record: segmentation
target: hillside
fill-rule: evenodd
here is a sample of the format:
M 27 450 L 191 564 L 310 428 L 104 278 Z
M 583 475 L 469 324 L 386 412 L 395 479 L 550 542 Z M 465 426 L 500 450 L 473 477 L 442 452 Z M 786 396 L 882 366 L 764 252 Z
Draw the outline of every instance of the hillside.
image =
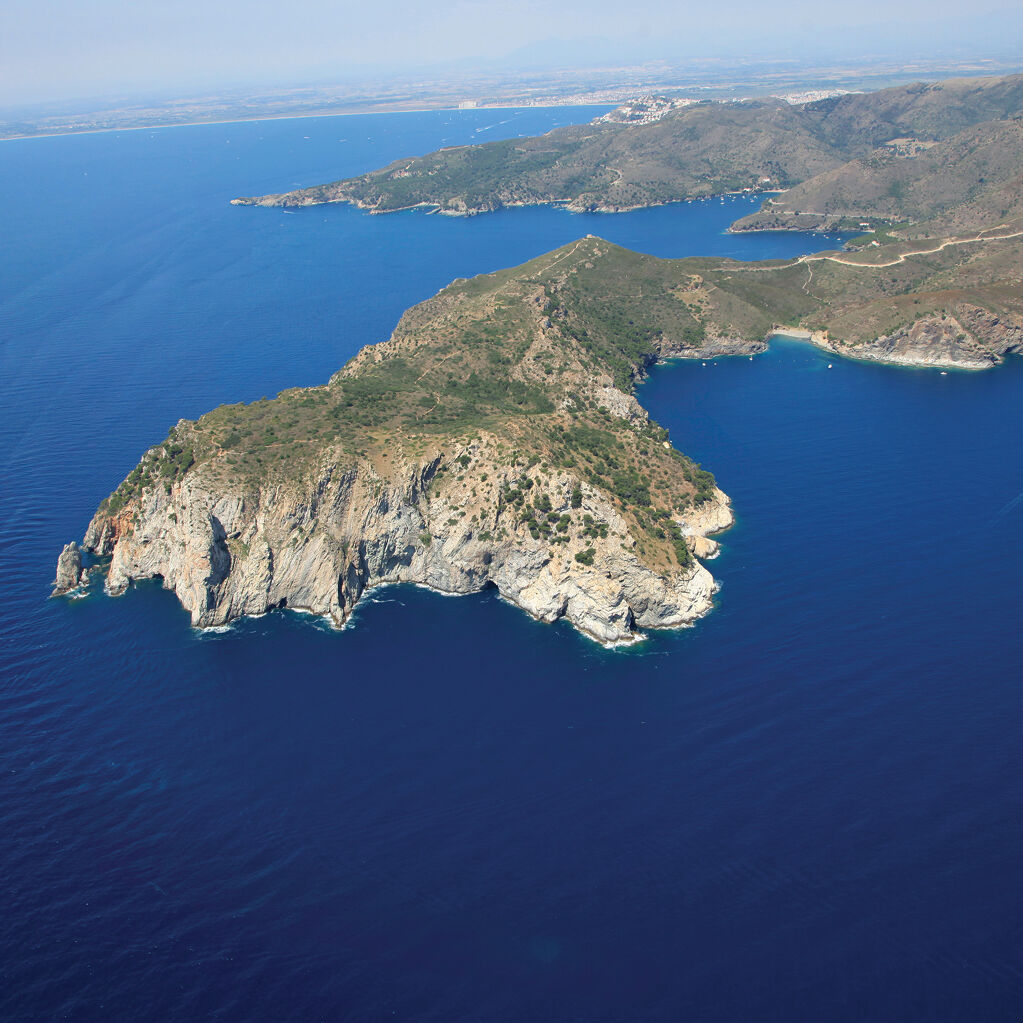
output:
M 543 136 L 446 149 L 418 158 L 399 160 L 380 170 L 360 177 L 280 195 L 234 200 L 242 205 L 301 205 L 345 201 L 376 212 L 387 212 L 418 205 L 438 206 L 442 212 L 460 214 L 485 212 L 512 205 L 560 202 L 575 210 L 617 210 L 657 204 L 689 196 L 704 196 L 749 187 L 785 187 L 843 162 L 844 152 L 816 138 L 798 109 L 778 100 L 762 100 L 731 104 L 705 102 L 675 111 L 649 125 L 602 123 L 557 129 Z
M 683 625 L 709 610 L 715 585 L 694 556 L 715 549 L 703 534 L 731 523 L 727 502 L 710 475 L 677 451 L 631 396 L 632 380 L 655 355 L 657 336 L 690 332 L 696 324 L 686 307 L 665 294 L 608 304 L 603 271 L 644 273 L 645 258 L 587 239 L 513 270 L 455 283 L 404 316 L 389 342 L 365 349 L 324 386 L 286 391 L 273 400 L 221 407 L 193 422 L 180 421 L 164 443 L 151 450 L 98 511 L 86 534 L 85 549 L 111 558 L 106 588 L 121 593 L 132 579 L 160 576 L 202 627 L 280 606 L 301 607 L 344 623 L 365 589 L 383 582 L 417 582 L 445 592 L 471 592 L 493 584 L 509 600 L 546 622 L 564 617 L 583 632 L 606 643 L 629 640 L 641 629 Z M 572 318 L 560 314 L 558 291 L 574 276 L 585 282 L 574 294 Z
M 733 230 L 849 230 L 898 223 L 897 235 L 909 238 L 977 230 L 988 225 L 1012 222 L 1023 217 L 1023 119 L 1014 118 L 975 125 L 948 139 L 930 143 L 905 136 L 875 150 L 869 155 L 822 173 L 767 201 L 761 210 L 734 223 Z
M 795 328 L 816 345 L 841 356 L 905 365 L 981 369 L 997 365 L 1008 354 L 1023 351 L 1023 231 L 1014 231 L 891 244 L 854 254 L 824 253 L 774 265 L 698 260 L 681 261 L 692 274 L 688 289 L 676 293 L 703 318 L 707 330 L 737 342 L 758 343 L 777 326 Z
M 708 473 L 679 452 L 635 400 L 633 386 L 656 359 L 755 353 L 779 325 L 805 330 L 809 340 L 840 355 L 908 364 L 984 368 L 1023 348 L 1022 249 L 1020 237 L 930 243 L 922 253 L 906 243 L 857 255 L 824 254 L 764 265 L 707 259 L 665 260 L 633 253 L 591 236 L 516 268 L 457 282 L 405 314 L 388 342 L 365 348 L 324 386 L 285 391 L 273 400 L 220 407 L 194 421 L 181 421 L 99 508 L 85 536 L 85 550 L 111 558 L 106 588 L 119 594 L 135 579 L 160 576 L 202 627 L 282 606 L 299 607 L 344 623 L 366 589 L 384 582 L 417 582 L 447 592 L 471 592 L 493 584 L 509 600 L 546 622 L 564 617 L 581 631 L 606 643 L 630 640 L 642 629 L 680 626 L 709 611 L 715 583 L 697 558 L 715 552 L 707 535 L 732 521 L 726 499 Z M 59 591 L 75 587 L 81 554 L 71 545 L 62 556 Z
M 651 124 L 598 123 L 557 129 L 543 136 L 446 149 L 420 157 L 410 157 L 365 175 L 286 193 L 231 200 L 238 205 L 298 206 L 329 202 L 350 202 L 377 213 L 423 205 L 451 214 L 481 213 L 516 204 L 564 203 L 574 210 L 622 210 L 736 190 L 786 189 L 864 158 L 892 139 L 906 137 L 932 142 L 947 139 L 974 125 L 1023 114 L 1023 75 L 911 85 L 865 94 L 847 95 L 794 107 L 778 100 L 700 103 L 673 110 Z
M 808 104 L 803 109 L 807 116 L 818 120 L 820 136 L 832 144 L 850 151 L 851 155 L 862 155 L 895 138 L 909 136 L 933 140 L 949 138 L 971 126 L 987 121 L 1006 119 L 1023 113 L 1023 74 L 993 77 L 951 79 L 932 83 L 921 82 L 872 92 L 845 95 Z

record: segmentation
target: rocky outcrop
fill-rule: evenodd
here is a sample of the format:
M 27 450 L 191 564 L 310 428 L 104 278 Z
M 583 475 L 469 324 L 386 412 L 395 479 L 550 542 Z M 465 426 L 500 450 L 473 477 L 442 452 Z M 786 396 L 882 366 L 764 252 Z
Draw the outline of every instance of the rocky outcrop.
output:
M 672 572 L 654 571 L 637 554 L 637 543 L 615 504 L 601 491 L 558 469 L 530 476 L 501 462 L 485 439 L 428 461 L 401 458 L 385 473 L 364 462 L 346 467 L 325 461 L 301 483 L 263 481 L 255 491 L 217 475 L 208 465 L 199 466 L 170 488 L 152 487 L 113 516 L 101 510 L 89 525 L 85 549 L 111 558 L 105 589 L 113 596 L 124 592 L 132 580 L 159 577 L 175 593 L 197 627 L 219 626 L 239 617 L 283 607 L 306 610 L 343 625 L 366 590 L 387 583 L 417 583 L 450 594 L 472 593 L 494 585 L 504 598 L 545 623 L 563 618 L 591 638 L 609 645 L 634 640 L 643 629 L 679 627 L 710 610 L 716 583 L 699 561 Z M 572 516 L 574 524 L 555 541 L 535 536 L 502 496 L 529 478 L 549 497 L 552 513 Z M 732 519 L 726 496 L 716 489 L 713 499 L 677 519 L 682 531 L 692 537 L 728 527 Z
M 72 541 L 64 547 L 58 559 L 57 566 L 55 584 L 52 596 L 60 596 L 71 592 L 85 585 L 88 580 L 87 572 L 83 570 L 81 550 L 77 542 Z
M 999 365 L 1006 355 L 1020 352 L 1023 348 L 1023 324 L 1007 315 L 1001 316 L 980 307 L 962 304 L 951 314 L 940 316 L 925 316 L 904 327 L 870 341 L 853 344 L 831 339 L 826 332 L 805 332 L 807 339 L 820 348 L 841 356 L 896 365 L 948 369 L 982 370 Z
M 766 340 L 744 338 L 733 334 L 719 333 L 711 326 L 706 336 L 698 346 L 689 345 L 669 339 L 662 339 L 659 348 L 659 357 L 664 360 L 679 359 L 706 360 L 724 356 L 748 356 L 763 353 L 767 348 Z
M 719 543 L 710 537 L 729 528 L 735 522 L 728 497 L 716 487 L 713 500 L 704 503 L 692 511 L 682 527 L 688 545 L 693 554 L 700 559 L 713 559 L 719 552 Z

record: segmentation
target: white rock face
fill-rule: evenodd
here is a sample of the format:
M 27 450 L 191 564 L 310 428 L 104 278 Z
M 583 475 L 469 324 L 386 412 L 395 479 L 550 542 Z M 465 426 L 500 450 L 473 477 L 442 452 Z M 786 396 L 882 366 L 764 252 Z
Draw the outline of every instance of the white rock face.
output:
M 475 444 L 460 451 L 473 459 L 472 471 L 459 476 L 456 462 L 438 472 L 439 460 L 426 463 L 399 462 L 383 476 L 367 464 L 346 468 L 325 464 L 304 483 L 268 483 L 252 494 L 199 465 L 167 493 L 162 486 L 147 491 L 140 505 L 128 503 L 115 518 L 98 512 L 86 532 L 85 548 L 112 557 L 105 587 L 110 594 L 121 594 L 133 579 L 162 577 L 164 586 L 174 591 L 197 627 L 219 626 L 241 616 L 280 607 L 309 610 L 342 625 L 365 590 L 382 583 L 420 583 L 446 593 L 472 593 L 493 584 L 505 598 L 545 623 L 564 618 L 586 635 L 606 644 L 629 641 L 642 629 L 680 627 L 710 611 L 716 583 L 700 563 L 666 577 L 638 560 L 626 523 L 603 493 L 582 483 L 582 507 L 570 507 L 575 477 L 551 469 L 542 483 L 556 511 L 579 521 L 584 513 L 607 525 L 607 537 L 584 538 L 574 529 L 563 544 L 535 538 L 500 496 L 511 475 Z M 714 499 L 680 524 L 687 535 L 696 536 L 727 527 L 732 520 L 726 497 L 718 490 Z M 592 547 L 592 564 L 579 563 L 574 554 Z
M 81 551 L 77 542 L 73 541 L 64 547 L 58 559 L 55 584 L 52 596 L 58 596 L 71 592 L 87 582 L 87 576 L 82 567 Z
M 616 387 L 608 385 L 595 390 L 595 399 L 599 405 L 607 409 L 611 414 L 635 424 L 647 422 L 649 418 L 648 414 L 639 403 L 633 395 L 625 393 Z

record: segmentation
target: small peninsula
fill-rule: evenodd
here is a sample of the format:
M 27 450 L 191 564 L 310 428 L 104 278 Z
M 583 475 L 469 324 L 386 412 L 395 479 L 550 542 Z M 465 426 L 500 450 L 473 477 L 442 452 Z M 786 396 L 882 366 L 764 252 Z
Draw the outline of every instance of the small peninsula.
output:
M 961 203 L 989 203 L 993 216 L 1004 221 L 1014 203 L 1005 203 L 999 189 L 1008 185 L 1018 204 L 1019 123 L 1023 110 L 1023 75 L 916 83 L 867 93 L 852 93 L 800 104 L 775 99 L 646 104 L 650 111 L 635 124 L 628 105 L 618 117 L 602 117 L 589 124 L 558 128 L 544 135 L 442 149 L 427 155 L 404 158 L 368 174 L 284 193 L 233 199 L 235 205 L 300 206 L 346 201 L 375 214 L 422 206 L 447 215 L 474 215 L 510 206 L 556 203 L 575 211 L 614 212 L 730 192 L 792 191 L 739 225 L 740 229 L 858 229 L 862 220 L 927 221 Z M 983 226 L 974 220 L 958 227 Z
M 99 507 L 85 534 L 84 551 L 109 560 L 105 589 L 119 595 L 136 579 L 160 577 L 201 628 L 281 607 L 307 610 L 342 625 L 368 587 L 391 582 L 418 583 L 446 593 L 469 593 L 494 585 L 505 598 L 542 621 L 566 620 L 587 636 L 609 644 L 634 641 L 645 629 L 682 627 L 711 610 L 716 583 L 701 561 L 717 551 L 711 535 L 731 525 L 730 504 L 711 474 L 680 452 L 636 400 L 634 387 L 656 360 L 763 352 L 773 333 L 791 331 L 840 356 L 904 364 L 981 369 L 1023 348 L 1022 238 L 990 236 L 927 245 L 902 243 L 857 254 L 825 253 L 784 262 L 745 263 L 716 259 L 667 260 L 635 253 L 591 236 L 509 270 L 455 282 L 404 315 L 389 341 L 363 349 L 324 386 L 286 390 L 274 399 L 220 407 L 194 421 L 181 420 Z M 63 554 L 57 587 L 68 591 L 82 580 L 78 549 Z
M 627 295 L 614 282 L 631 266 L 642 272 L 645 259 L 591 237 L 512 270 L 457 282 L 405 314 L 389 342 L 364 349 L 324 386 L 286 391 L 273 400 L 218 408 L 194 422 L 181 421 L 100 507 L 85 534 L 85 550 L 111 558 L 105 588 L 117 595 L 134 579 L 161 577 L 200 627 L 214 626 L 280 606 L 307 610 L 343 624 L 366 589 L 387 582 L 419 583 L 445 593 L 469 593 L 494 585 L 505 598 L 544 622 L 562 618 L 601 643 L 635 640 L 642 629 L 683 626 L 710 610 L 715 586 L 698 559 L 716 548 L 707 535 L 731 524 L 731 509 L 711 475 L 672 447 L 665 431 L 652 422 L 630 392 L 644 368 L 661 353 L 661 338 L 681 337 L 692 321 L 685 307 L 669 297 Z

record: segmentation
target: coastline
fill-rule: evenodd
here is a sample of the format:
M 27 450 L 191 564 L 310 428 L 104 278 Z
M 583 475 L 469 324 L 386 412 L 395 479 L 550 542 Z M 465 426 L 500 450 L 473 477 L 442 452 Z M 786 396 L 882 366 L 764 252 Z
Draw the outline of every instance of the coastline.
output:
M 466 541 L 457 541 L 449 552 L 443 543 L 434 562 L 428 564 L 429 547 L 408 566 L 379 566 L 381 573 L 369 572 L 362 587 L 354 590 L 346 607 L 336 606 L 331 599 L 346 571 L 326 572 L 326 584 L 318 588 L 285 583 L 283 600 L 275 593 L 272 599 L 247 600 L 249 580 L 228 569 L 220 586 L 209 588 L 207 578 L 196 588 L 189 569 L 201 561 L 205 538 L 179 534 L 181 550 L 170 551 L 166 540 L 180 518 L 166 515 L 172 507 L 182 511 L 181 521 L 187 520 L 185 490 L 176 490 L 173 499 L 146 508 L 140 524 L 141 540 L 130 532 L 116 538 L 95 527 L 100 514 L 90 524 L 84 549 L 94 556 L 111 555 L 101 590 L 108 598 L 122 597 L 135 583 L 153 578 L 176 596 L 197 635 L 229 631 L 235 622 L 264 616 L 278 609 L 304 614 L 337 631 L 352 627 L 359 608 L 377 590 L 408 584 L 445 597 L 468 596 L 493 587 L 501 600 L 543 625 L 564 620 L 582 636 L 608 650 L 633 646 L 648 639 L 650 633 L 690 627 L 713 610 L 713 597 L 721 587 L 702 563 L 718 555 L 719 542 L 710 538 L 729 530 L 736 522 L 729 497 L 716 487 L 713 501 L 680 523 L 695 560 L 692 569 L 662 579 L 661 605 L 650 617 L 630 608 L 619 622 L 618 596 L 603 592 L 603 565 L 597 573 L 581 570 L 571 560 L 557 566 L 547 559 L 508 572 L 468 573 L 460 555 Z M 505 561 L 519 543 L 515 539 L 493 548 L 494 563 Z M 322 565 L 300 564 L 296 576 L 317 576 Z M 286 552 L 276 549 L 268 564 L 284 562 Z M 54 595 L 75 599 L 79 587 Z M 294 601 L 296 592 L 315 599 L 310 602 Z M 631 563 L 626 574 L 639 568 Z
M 381 216 L 423 208 L 430 214 L 453 217 L 473 217 L 510 209 L 545 206 L 562 208 L 573 214 L 589 214 L 612 215 L 698 202 L 710 202 L 716 199 L 748 197 L 752 198 L 771 193 L 755 190 L 741 190 L 688 196 L 632 206 L 611 206 L 601 205 L 590 208 L 579 207 L 572 198 L 549 198 L 503 202 L 497 207 L 478 207 L 452 208 L 439 202 L 423 201 L 406 206 L 381 209 L 359 198 L 344 196 L 307 202 L 288 202 L 278 201 L 296 193 L 272 193 L 264 196 L 236 197 L 229 200 L 230 205 L 269 208 L 306 207 L 347 204 L 372 215 Z M 733 232 L 730 226 L 725 233 Z M 263 202 L 266 198 L 276 200 Z M 311 189 L 298 189 L 305 192 Z
M 700 348 L 680 348 L 663 352 L 657 358 L 657 363 L 666 363 L 677 360 L 696 361 L 708 361 L 719 358 L 744 357 L 752 358 L 767 351 L 775 338 L 810 344 L 820 351 L 844 360 L 898 368 L 949 371 L 978 372 L 997 368 L 1005 362 L 1004 355 L 986 360 L 968 357 L 958 358 L 947 354 L 943 357 L 929 358 L 910 352 L 900 353 L 897 349 L 882 347 L 891 337 L 883 337 L 853 345 L 839 344 L 828 338 L 826 332 L 791 326 L 776 325 L 760 340 L 749 340 L 741 338 L 715 338 Z
M 119 132 L 154 130 L 212 125 L 224 125 L 271 121 L 381 115 L 444 112 L 510 111 L 532 109 L 550 109 L 562 107 L 583 106 L 603 107 L 609 104 L 592 104 L 548 103 L 535 102 L 524 105 L 514 104 L 465 108 L 443 105 L 437 106 L 347 110 L 331 110 L 319 112 L 256 115 L 249 117 L 216 118 L 208 120 L 163 122 L 149 124 L 87 128 L 0 137 L 0 143 L 80 135 L 88 135 Z
M 926 360 L 908 355 L 893 358 L 891 352 L 879 352 L 869 346 L 879 344 L 883 338 L 853 346 L 849 345 L 840 346 L 826 337 L 824 332 L 816 332 L 801 328 L 780 326 L 772 329 L 766 338 L 767 345 L 776 337 L 809 343 L 819 350 L 850 361 L 910 369 L 938 370 L 944 372 L 955 370 L 966 372 L 979 372 L 995 368 L 1003 361 L 981 362 L 977 360 L 966 360 L 958 361 L 951 359 Z

